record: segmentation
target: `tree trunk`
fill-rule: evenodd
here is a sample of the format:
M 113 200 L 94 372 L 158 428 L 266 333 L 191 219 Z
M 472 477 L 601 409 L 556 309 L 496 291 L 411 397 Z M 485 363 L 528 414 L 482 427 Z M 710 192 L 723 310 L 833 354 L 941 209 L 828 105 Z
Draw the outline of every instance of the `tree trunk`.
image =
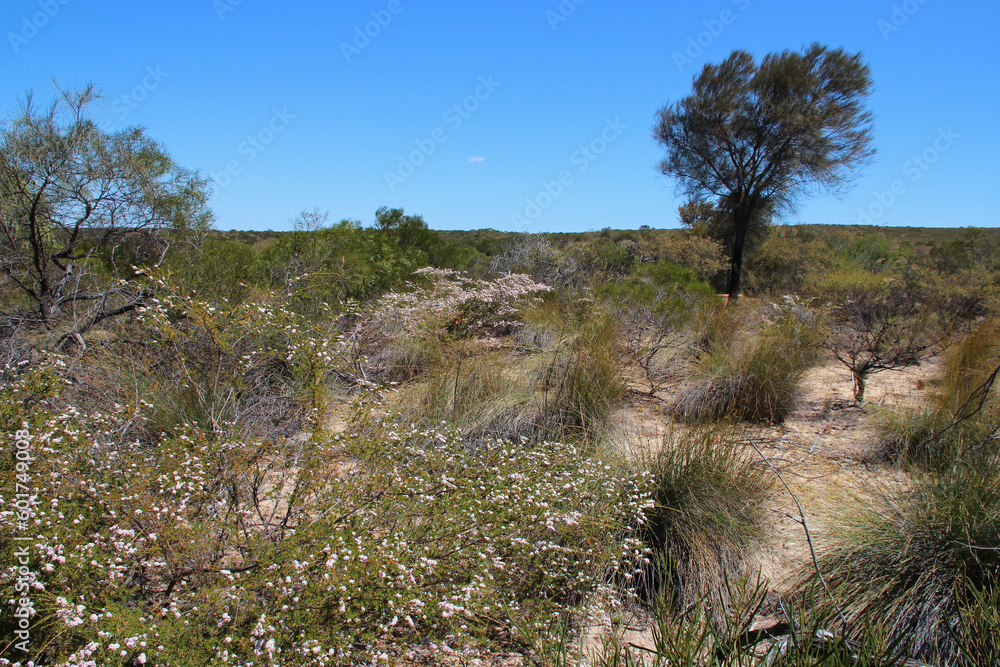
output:
M 852 369 L 853 390 L 855 401 L 859 403 L 863 401 L 866 385 L 866 375 L 860 372 Z
M 752 216 L 748 214 L 736 213 L 733 218 L 734 230 L 732 253 L 730 264 L 730 273 L 727 290 L 730 300 L 738 298 L 741 286 L 741 278 L 744 248 L 750 221 Z

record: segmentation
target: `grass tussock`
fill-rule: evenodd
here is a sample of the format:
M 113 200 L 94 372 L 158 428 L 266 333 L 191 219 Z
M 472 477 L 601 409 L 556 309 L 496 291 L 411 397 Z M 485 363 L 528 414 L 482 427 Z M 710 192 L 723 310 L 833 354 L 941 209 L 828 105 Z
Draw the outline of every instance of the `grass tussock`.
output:
M 991 438 L 1000 423 L 1000 407 L 993 392 L 989 391 L 988 380 L 1000 363 L 1000 335 L 995 322 L 982 324 L 949 347 L 945 354 L 940 389 L 929 406 L 918 408 L 878 407 L 873 410 L 871 420 L 877 434 L 873 459 L 911 465 L 928 470 L 947 470 L 960 458 L 990 447 Z
M 530 439 L 558 438 L 575 441 L 592 440 L 603 433 L 614 407 L 624 394 L 625 386 L 614 348 L 613 321 L 598 312 L 585 321 L 564 320 L 558 332 L 547 329 L 544 322 L 534 324 L 533 338 L 547 343 L 528 352 L 506 346 L 492 350 L 455 347 L 446 361 L 426 376 L 418 388 L 419 398 L 409 413 L 410 417 L 425 423 L 454 422 L 469 440 L 524 437 Z
M 809 323 L 788 315 L 754 328 L 737 326 L 724 315 L 716 315 L 709 323 L 700 351 L 690 366 L 688 386 L 680 391 L 672 405 L 673 414 L 685 420 L 708 421 L 730 418 L 753 422 L 781 423 L 795 406 L 797 388 L 803 376 L 817 360 L 812 328 Z
M 725 582 L 746 575 L 754 561 L 771 540 L 771 524 L 765 505 L 773 495 L 773 478 L 764 466 L 736 442 L 733 432 L 715 429 L 701 429 L 679 437 L 666 437 L 663 448 L 646 463 L 652 478 L 652 505 L 646 512 L 647 521 L 641 528 L 642 537 L 653 552 L 653 560 L 646 572 L 642 589 L 648 601 L 666 597 L 678 606 L 690 604 L 706 595 L 725 602 Z
M 962 663 L 962 646 L 990 646 L 995 653 L 997 617 L 987 611 L 984 600 L 995 599 L 1000 568 L 1000 475 L 995 461 L 981 461 L 979 465 L 957 466 L 946 473 L 923 475 L 911 487 L 882 490 L 871 506 L 860 509 L 844 521 L 828 551 L 820 557 L 820 568 L 850 622 L 877 618 L 893 638 L 905 638 L 916 655 L 945 665 L 994 663 Z M 807 578 L 812 583 L 816 575 L 810 572 Z

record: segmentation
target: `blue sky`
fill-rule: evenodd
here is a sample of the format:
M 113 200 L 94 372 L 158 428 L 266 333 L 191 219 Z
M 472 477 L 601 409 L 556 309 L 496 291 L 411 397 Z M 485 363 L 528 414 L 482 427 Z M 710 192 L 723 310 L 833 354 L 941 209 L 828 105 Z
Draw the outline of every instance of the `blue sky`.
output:
M 997 226 L 997 149 L 1000 145 L 1000 6 L 992 0 L 841 1 L 721 0 L 706 2 L 547 0 L 494 3 L 406 0 L 266 2 L 262 0 L 103 0 L 5 0 L 0 11 L 0 104 L 6 116 L 29 88 L 42 100 L 51 100 L 53 79 L 66 88 L 94 82 L 106 96 L 95 118 L 113 130 L 139 124 L 166 146 L 178 164 L 212 175 L 217 185 L 211 202 L 220 229 L 286 229 L 299 210 L 319 208 L 332 216 L 371 223 L 379 206 L 401 207 L 439 229 L 489 228 L 533 232 L 677 226 L 675 184 L 655 170 L 662 152 L 650 134 L 656 110 L 690 93 L 691 79 L 705 63 L 722 61 L 734 48 L 758 55 L 819 43 L 863 53 L 873 72 L 876 158 L 846 195 L 808 199 L 784 222 L 935 226 Z

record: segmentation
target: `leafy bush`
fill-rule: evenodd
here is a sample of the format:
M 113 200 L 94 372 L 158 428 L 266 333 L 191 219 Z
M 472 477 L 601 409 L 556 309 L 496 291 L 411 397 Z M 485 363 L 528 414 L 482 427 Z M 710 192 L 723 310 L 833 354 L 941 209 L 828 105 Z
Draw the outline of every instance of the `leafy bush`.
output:
M 660 234 L 643 244 L 643 251 L 656 261 L 670 263 L 693 271 L 697 279 L 714 285 L 727 267 L 727 259 L 722 243 L 697 234 L 679 230 L 671 230 Z
M 174 256 L 168 266 L 174 270 L 172 278 L 174 282 L 211 300 L 237 304 L 247 297 L 258 282 L 256 273 L 258 254 L 252 246 L 241 242 L 213 234 L 207 238 L 199 249 L 196 258 L 180 255 Z
M 777 225 L 768 228 L 766 236 L 758 243 L 751 245 L 747 252 L 745 286 L 747 294 L 780 296 L 791 294 L 804 295 L 809 285 L 819 277 L 835 268 L 841 261 L 837 253 L 831 252 L 828 235 L 820 236 L 808 229 L 799 226 Z
M 386 230 L 366 228 L 356 221 L 345 220 L 333 225 L 328 225 L 328 213 L 302 212 L 294 222 L 294 231 L 281 236 L 261 253 L 255 269 L 261 274 L 260 282 L 280 291 L 294 285 L 293 309 L 302 316 L 321 317 L 332 305 L 351 300 L 366 301 L 402 285 L 414 270 L 427 264 L 427 255 L 419 246 L 401 246 L 400 235 Z
M 679 417 L 691 420 L 711 420 L 731 418 L 755 422 L 782 422 L 795 405 L 798 385 L 805 373 L 817 360 L 813 325 L 808 318 L 786 313 L 755 331 L 740 330 L 738 317 L 722 311 L 713 316 L 701 340 L 701 350 L 688 371 L 689 385 L 673 400 L 672 411 Z

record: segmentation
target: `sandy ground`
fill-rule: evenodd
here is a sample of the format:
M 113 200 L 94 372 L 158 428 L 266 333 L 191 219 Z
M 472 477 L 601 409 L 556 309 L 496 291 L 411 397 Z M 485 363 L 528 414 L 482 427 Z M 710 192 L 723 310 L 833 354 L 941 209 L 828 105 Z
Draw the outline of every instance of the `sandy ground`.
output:
M 850 372 L 834 360 L 809 370 L 800 386 L 797 406 L 782 425 L 746 426 L 744 432 L 761 450 L 800 502 L 816 551 L 822 551 L 829 534 L 829 528 L 845 510 L 862 501 L 874 485 L 895 481 L 899 474 L 890 467 L 865 462 L 875 436 L 866 419 L 870 406 L 923 405 L 930 397 L 942 362 L 935 357 L 916 367 L 871 375 L 863 405 L 854 402 Z M 811 565 L 810 552 L 797 505 L 781 484 L 771 508 L 777 537 L 772 552 L 760 555 L 759 570 L 773 592 L 788 592 L 799 572 Z M 641 456 L 660 447 L 666 433 L 677 426 L 665 413 L 667 395 L 657 398 L 637 398 L 620 410 L 610 440 L 630 456 Z M 653 644 L 648 624 L 636 617 L 630 624 L 622 640 L 647 647 Z M 593 649 L 599 644 L 600 630 L 594 627 L 589 634 L 588 648 Z

